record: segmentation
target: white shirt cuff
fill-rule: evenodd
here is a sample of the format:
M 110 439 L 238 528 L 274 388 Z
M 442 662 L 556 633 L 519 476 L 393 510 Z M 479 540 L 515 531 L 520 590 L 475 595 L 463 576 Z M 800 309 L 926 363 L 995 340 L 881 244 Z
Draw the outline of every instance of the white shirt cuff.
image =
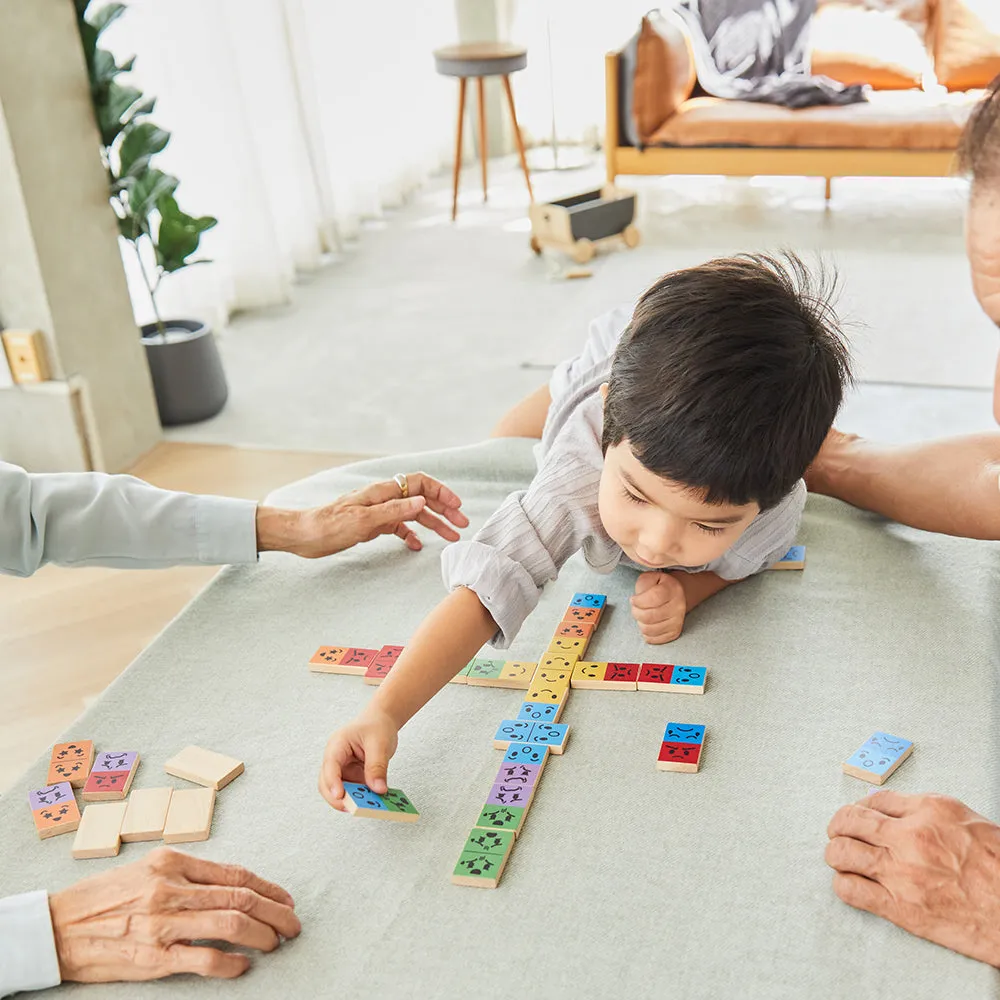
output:
M 61 980 L 47 892 L 35 891 L 0 899 L 0 997 L 21 991 L 42 989 L 58 986 Z
M 223 497 L 196 497 L 195 522 L 198 556 L 202 563 L 213 565 L 255 563 L 258 558 L 256 528 L 257 503 L 253 501 Z

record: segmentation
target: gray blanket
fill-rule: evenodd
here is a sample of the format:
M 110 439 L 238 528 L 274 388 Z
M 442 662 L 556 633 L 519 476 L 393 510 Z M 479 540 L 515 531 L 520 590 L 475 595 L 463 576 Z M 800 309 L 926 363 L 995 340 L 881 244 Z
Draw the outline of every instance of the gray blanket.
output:
M 809 552 L 806 572 L 767 573 L 732 588 L 693 612 L 678 643 L 655 649 L 644 646 L 627 611 L 635 574 L 622 570 L 600 578 L 575 557 L 548 590 L 509 654 L 524 660 L 541 652 L 574 590 L 608 593 L 610 608 L 592 648 L 592 658 L 673 660 L 710 666 L 705 696 L 574 691 L 564 719 L 573 727 L 567 754 L 550 762 L 500 888 L 490 891 L 452 886 L 448 876 L 500 763 L 490 740 L 499 720 L 516 712 L 521 692 L 450 685 L 406 727 L 389 776 L 423 812 L 417 824 L 390 824 L 339 815 L 315 791 L 319 759 L 330 731 L 356 714 L 373 693 L 358 678 L 311 674 L 305 662 L 320 643 L 404 644 L 441 595 L 437 542 L 415 555 L 390 538 L 314 563 L 268 554 L 256 568 L 225 570 L 72 728 L 68 734 L 143 753 L 135 787 L 162 785 L 164 761 L 191 742 L 243 758 L 247 772 L 220 792 L 212 837 L 191 853 L 243 863 L 286 886 L 296 900 L 305 930 L 234 983 L 182 978 L 158 984 L 63 989 L 99 998 L 474 998 L 478 997 L 793 1000 L 870 1000 L 1000 996 L 997 973 L 843 905 L 833 896 L 823 856 L 826 823 L 839 806 L 862 796 L 868 786 L 841 773 L 839 764 L 877 728 L 914 740 L 914 754 L 889 781 L 892 789 L 950 791 L 987 814 L 1000 815 L 997 798 L 997 690 L 991 621 L 997 605 L 997 546 L 902 530 L 823 498 L 810 498 L 800 535 Z M 278 492 L 276 502 L 317 504 L 377 477 L 422 467 L 457 488 L 475 527 L 535 469 L 528 441 L 498 441 L 449 451 L 381 460 L 330 471 Z M 37 840 L 25 798 L 47 773 L 41 758 L 0 803 L 0 895 L 40 886 L 54 888 L 141 856 L 154 845 L 126 844 L 118 860 L 72 861 L 69 838 Z M 700 774 L 669 774 L 654 770 L 658 743 L 666 721 L 704 722 L 709 730 Z
M 809 62 L 809 27 L 816 8 L 816 0 L 683 0 L 675 7 L 689 28 L 700 87 L 714 97 L 778 104 L 792 108 L 865 102 L 867 98 L 864 85 L 846 86 L 822 76 L 811 76 Z

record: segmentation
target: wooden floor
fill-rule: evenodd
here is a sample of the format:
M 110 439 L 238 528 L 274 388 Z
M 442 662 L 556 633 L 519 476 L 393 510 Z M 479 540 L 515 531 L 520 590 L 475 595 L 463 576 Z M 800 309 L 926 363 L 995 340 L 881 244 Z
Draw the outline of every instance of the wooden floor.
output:
M 104 688 L 126 667 L 218 571 L 212 567 L 187 567 L 145 571 L 45 566 L 29 580 L 0 575 L 0 791 L 4 791 Z M 275 488 L 318 471 L 365 457 L 330 453 L 273 451 L 164 442 L 138 463 L 131 473 L 162 488 L 260 499 Z

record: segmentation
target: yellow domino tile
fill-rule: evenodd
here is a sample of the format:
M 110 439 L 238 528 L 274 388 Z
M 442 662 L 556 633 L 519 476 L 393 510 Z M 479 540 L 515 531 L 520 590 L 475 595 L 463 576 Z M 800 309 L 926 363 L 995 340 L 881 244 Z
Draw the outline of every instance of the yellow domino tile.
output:
M 607 662 L 598 662 L 580 661 L 575 664 L 571 680 L 571 687 L 579 689 L 592 688 L 602 683 L 605 677 Z
M 557 656 L 583 658 L 590 639 L 583 637 L 555 636 L 551 641 L 544 658 Z
M 514 689 L 527 690 L 530 686 L 537 664 L 532 662 L 512 661 L 507 661 L 497 679 L 498 682 L 502 682 L 504 686 Z

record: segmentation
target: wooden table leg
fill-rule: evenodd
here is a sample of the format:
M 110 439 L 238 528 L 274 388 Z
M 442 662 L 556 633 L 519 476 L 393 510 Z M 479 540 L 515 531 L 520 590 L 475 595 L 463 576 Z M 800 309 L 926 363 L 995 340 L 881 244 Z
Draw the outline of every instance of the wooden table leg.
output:
M 459 83 L 460 87 L 459 94 L 457 130 L 456 148 L 453 175 L 453 196 L 452 221 L 456 221 L 457 213 L 457 204 L 459 185 L 459 180 L 463 149 L 462 143 L 466 86 L 467 81 L 465 77 L 459 77 Z
M 514 134 L 519 154 L 521 164 L 525 177 L 529 195 L 529 201 L 534 202 L 533 194 L 522 137 L 517 119 L 513 95 L 508 75 L 503 75 L 502 80 L 508 103 L 513 126 Z
M 484 91 L 484 77 L 477 77 L 479 126 L 480 150 L 482 173 L 483 198 L 484 203 L 488 201 L 487 186 L 487 157 L 488 159 Z

